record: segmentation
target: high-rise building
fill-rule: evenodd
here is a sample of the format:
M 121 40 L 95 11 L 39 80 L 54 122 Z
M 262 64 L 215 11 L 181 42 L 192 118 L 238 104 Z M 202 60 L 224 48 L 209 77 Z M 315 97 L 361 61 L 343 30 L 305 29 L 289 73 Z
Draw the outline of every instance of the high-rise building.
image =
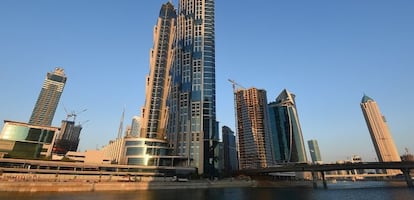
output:
M 41 126 L 51 126 L 58 104 L 66 82 L 67 78 L 62 68 L 56 68 L 54 72 L 48 72 L 45 79 L 43 86 L 40 93 L 29 121 L 29 125 L 30 124 Z
M 308 140 L 308 145 L 311 157 L 313 163 L 321 163 L 322 161 L 321 154 L 319 148 L 319 146 L 317 140 Z
M 307 158 L 305 148 L 301 127 L 299 121 L 295 100 L 295 95 L 284 89 L 276 99 L 276 101 L 269 104 L 269 113 L 271 130 L 272 134 L 274 157 L 275 161 L 279 163 L 288 162 L 307 162 Z
M 150 72 L 147 77 L 146 86 L 146 96 L 145 105 L 142 111 L 142 116 L 140 137 L 144 138 L 165 139 L 166 130 L 168 115 L 168 111 L 166 103 L 167 101 L 170 83 L 170 70 L 174 54 L 173 49 L 176 25 L 176 12 L 174 6 L 169 2 L 162 5 L 157 22 L 157 24 L 154 28 L 153 39 L 154 37 L 154 43 L 150 53 Z
M 223 153 L 223 170 L 224 174 L 229 175 L 233 172 L 237 170 L 238 170 L 238 158 L 236 142 L 236 138 L 233 131 L 228 127 L 223 125 L 222 129 L 222 133 Z
M 188 164 L 198 168 L 198 174 L 213 175 L 217 172 L 216 166 L 215 149 L 218 143 L 218 129 L 216 119 L 215 52 L 215 41 L 214 0 L 180 0 L 178 8 L 177 25 L 174 61 L 171 71 L 172 81 L 170 92 L 169 105 L 170 111 L 168 129 L 168 139 L 176 154 L 182 156 L 188 157 Z
M 386 119 L 381 113 L 377 104 L 373 99 L 365 95 L 364 95 L 361 102 L 361 108 L 367 125 L 370 133 L 371 137 L 379 162 L 386 162 L 401 161 L 399 154 L 388 127 L 386 123 Z M 401 173 L 399 170 L 387 170 L 387 174 L 394 174 Z
M 130 135 L 126 135 L 129 137 L 136 137 L 140 136 L 141 126 L 141 120 L 142 118 L 138 116 L 134 116 L 132 120 L 131 127 L 131 131 Z
M 272 165 L 273 161 L 269 124 L 268 123 L 268 113 L 266 91 L 264 90 L 254 88 L 237 90 L 235 94 L 237 123 L 237 128 L 239 160 L 239 169 L 258 168 L 264 168 Z
M 65 154 L 69 151 L 77 151 L 80 139 L 80 135 L 82 127 L 81 125 L 75 125 L 74 121 L 63 120 L 61 124 L 60 133 L 57 137 L 54 148 L 53 147 L 53 152 L 59 154 Z

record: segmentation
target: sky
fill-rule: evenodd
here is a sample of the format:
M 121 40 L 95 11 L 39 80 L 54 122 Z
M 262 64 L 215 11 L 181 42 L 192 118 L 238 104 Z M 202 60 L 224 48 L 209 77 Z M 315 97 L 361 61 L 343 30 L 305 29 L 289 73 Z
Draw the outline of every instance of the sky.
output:
M 405 147 L 414 154 L 414 92 L 414 1 L 410 0 L 338 0 L 298 0 L 290 1 L 270 0 L 240 1 L 216 0 L 216 62 L 217 118 L 221 126 L 225 125 L 235 130 L 234 105 L 232 86 L 228 79 L 234 80 L 245 88 L 256 87 L 267 91 L 268 101 L 273 101 L 283 89 L 287 89 L 296 95 L 296 102 L 304 140 L 318 139 L 323 161 L 329 162 L 348 159 L 353 155 L 360 155 L 364 161 L 376 161 L 376 155 L 360 106 L 361 99 L 365 93 L 376 101 L 388 124 L 400 154 L 405 153 Z M 67 113 L 85 111 L 78 114 L 76 121 L 84 126 L 81 134 L 80 151 L 102 147 L 117 136 L 122 112 L 125 107 L 125 125 L 130 124 L 134 115 L 140 115 L 140 109 L 144 105 L 145 89 L 145 78 L 149 71 L 149 53 L 153 40 L 152 33 L 161 5 L 168 0 L 75 0 L 67 1 L 45 0 L 0 0 L 0 127 L 4 120 L 28 122 L 46 74 L 58 66 L 64 68 L 68 79 L 53 121 L 53 126 L 60 126 L 60 121 L 66 118 Z

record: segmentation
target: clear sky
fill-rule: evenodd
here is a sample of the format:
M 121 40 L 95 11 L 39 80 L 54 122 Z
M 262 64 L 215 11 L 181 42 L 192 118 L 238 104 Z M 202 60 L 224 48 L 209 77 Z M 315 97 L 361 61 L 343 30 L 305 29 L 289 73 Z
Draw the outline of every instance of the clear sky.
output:
M 305 141 L 312 139 L 318 140 L 323 160 L 332 161 L 349 158 L 355 153 L 367 161 L 374 161 L 376 156 L 360 107 L 360 102 L 364 93 L 376 100 L 387 121 L 401 155 L 406 147 L 414 154 L 414 12 L 414 0 L 338 0 L 303 0 L 287 1 L 271 0 L 239 1 L 217 0 L 216 5 L 216 69 L 217 91 L 217 118 L 221 124 L 235 129 L 232 88 L 227 79 L 233 79 L 245 87 L 255 87 L 267 90 L 270 102 L 285 88 L 296 94 L 297 107 Z M 152 46 L 152 33 L 161 5 L 168 0 L 75 0 L 67 1 L 45 0 L 0 0 L 0 120 L 28 121 L 46 74 L 57 66 L 64 68 L 68 79 L 53 124 L 57 127 L 66 116 L 64 107 L 70 112 L 88 110 L 78 115 L 77 121 L 85 124 L 81 135 L 80 150 L 93 149 L 104 145 L 117 136 L 122 110 L 126 108 L 124 125 L 131 123 L 132 116 L 139 115 L 145 96 L 145 77 L 149 71 L 149 50 Z

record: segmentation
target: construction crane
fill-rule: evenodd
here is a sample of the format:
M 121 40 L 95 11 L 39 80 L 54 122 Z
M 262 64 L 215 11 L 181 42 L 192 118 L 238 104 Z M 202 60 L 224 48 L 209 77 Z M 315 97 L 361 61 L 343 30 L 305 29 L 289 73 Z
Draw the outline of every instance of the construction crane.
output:
M 235 81 L 231 79 L 228 79 L 228 81 L 232 83 L 233 91 L 233 93 L 236 93 L 237 90 L 236 89 L 237 87 L 241 89 L 244 89 L 244 87 Z
M 70 120 L 69 119 L 69 118 L 73 118 L 73 120 L 71 121 L 75 122 L 77 115 L 86 111 L 88 110 L 86 109 L 85 109 L 81 111 L 77 112 L 73 111 L 69 113 L 65 107 L 64 108 L 64 109 L 67 115 L 66 116 L 66 121 Z
M 244 87 L 235 81 L 231 79 L 228 79 L 228 80 L 232 85 L 234 97 L 234 107 L 235 125 L 235 133 L 236 143 L 236 147 L 238 154 L 238 158 L 240 158 L 239 143 L 238 123 L 237 110 L 237 96 L 236 92 L 240 89 L 245 89 Z

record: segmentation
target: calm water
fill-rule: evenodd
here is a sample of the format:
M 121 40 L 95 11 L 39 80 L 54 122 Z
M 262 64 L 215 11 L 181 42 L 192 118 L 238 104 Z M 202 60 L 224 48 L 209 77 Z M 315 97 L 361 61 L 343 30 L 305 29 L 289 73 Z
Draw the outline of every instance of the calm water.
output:
M 322 189 L 298 188 L 237 188 L 215 189 L 170 190 L 157 190 L 129 192 L 90 192 L 68 193 L 0 193 L 0 200 L 21 200 L 25 199 L 36 200 L 44 199 L 75 200 L 156 200 L 173 200 L 177 199 L 182 200 L 285 200 L 368 200 L 414 200 L 414 189 L 409 189 L 405 187 L 389 187 L 388 183 L 373 182 L 351 183 L 344 183 L 330 184 L 327 190 Z

